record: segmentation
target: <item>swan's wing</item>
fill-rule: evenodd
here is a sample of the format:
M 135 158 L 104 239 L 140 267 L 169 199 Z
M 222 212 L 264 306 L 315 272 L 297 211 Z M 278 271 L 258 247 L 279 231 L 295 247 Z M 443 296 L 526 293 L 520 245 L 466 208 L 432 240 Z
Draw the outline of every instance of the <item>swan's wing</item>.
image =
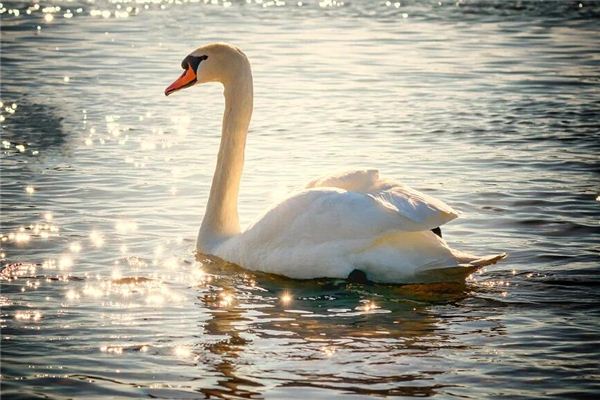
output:
M 327 187 L 334 187 L 355 192 L 365 193 L 386 204 L 412 223 L 404 227 L 401 226 L 397 229 L 410 231 L 417 230 L 429 230 L 440 226 L 456 218 L 458 213 L 442 201 L 413 189 L 405 185 L 380 178 L 378 170 L 358 170 L 344 172 L 314 180 L 307 185 L 308 188 Z
M 399 227 L 409 227 L 413 230 L 419 230 L 412 221 L 406 218 L 387 202 L 368 194 L 333 188 L 322 188 L 305 190 L 292 196 L 270 209 L 253 225 L 240 235 L 226 241 L 215 250 L 214 254 L 222 258 L 250 269 L 276 273 L 296 278 L 325 276 L 345 278 L 352 269 L 352 264 L 348 255 L 360 252 L 372 245 L 373 240 L 386 232 L 395 230 Z
M 413 224 L 411 220 L 398 213 L 396 208 L 385 201 L 369 194 L 328 187 L 326 188 L 309 189 L 295 194 L 268 210 L 254 225 L 250 226 L 244 234 L 255 232 L 260 233 L 265 240 L 272 241 L 287 240 L 288 235 L 290 241 L 304 241 L 318 243 L 335 240 L 367 238 L 371 239 L 380 233 L 406 226 Z M 413 226 L 413 230 L 420 230 Z

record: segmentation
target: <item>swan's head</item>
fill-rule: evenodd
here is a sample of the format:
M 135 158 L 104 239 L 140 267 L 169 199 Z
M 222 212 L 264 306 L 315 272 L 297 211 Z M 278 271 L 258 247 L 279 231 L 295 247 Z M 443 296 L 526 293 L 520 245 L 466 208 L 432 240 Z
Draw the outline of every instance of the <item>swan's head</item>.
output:
M 243 52 L 236 47 L 226 44 L 216 43 L 200 47 L 189 54 L 182 60 L 181 65 L 184 71 L 181 76 L 165 89 L 165 95 L 169 95 L 174 92 L 200 83 L 213 82 L 220 82 L 226 85 L 240 76 L 250 72 L 249 63 Z

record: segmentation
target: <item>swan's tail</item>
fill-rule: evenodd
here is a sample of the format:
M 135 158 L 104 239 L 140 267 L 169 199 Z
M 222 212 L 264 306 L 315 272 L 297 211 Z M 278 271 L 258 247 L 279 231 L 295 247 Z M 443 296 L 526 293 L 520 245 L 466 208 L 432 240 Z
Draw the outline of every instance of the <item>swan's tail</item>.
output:
M 424 283 L 457 282 L 463 281 L 468 275 L 485 266 L 493 264 L 506 257 L 505 253 L 484 257 L 478 257 L 474 255 L 450 248 L 445 240 L 430 231 L 407 232 L 403 231 L 393 231 L 381 235 L 368 247 L 355 254 L 352 263 L 355 268 L 363 271 L 369 280 L 382 283 Z
M 466 277 L 480 269 L 486 266 L 495 264 L 499 261 L 507 257 L 506 253 L 499 254 L 476 258 L 465 254 L 458 257 L 457 258 L 461 263 L 456 266 L 426 270 L 418 273 L 416 277 L 418 280 L 426 282 L 463 282 Z
M 474 268 L 478 269 L 486 266 L 495 264 L 499 261 L 506 258 L 508 254 L 504 253 L 500 253 L 502 254 L 493 255 L 479 258 L 475 260 L 468 262 L 466 266 L 470 268 L 474 267 Z

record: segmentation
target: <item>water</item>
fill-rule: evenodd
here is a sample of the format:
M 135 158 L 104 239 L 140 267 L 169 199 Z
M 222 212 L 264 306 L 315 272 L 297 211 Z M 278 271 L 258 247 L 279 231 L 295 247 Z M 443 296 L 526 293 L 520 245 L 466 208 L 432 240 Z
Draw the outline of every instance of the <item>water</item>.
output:
M 443 398 L 595 398 L 600 392 L 599 358 L 600 298 L 599 258 L 600 174 L 600 4 L 588 2 L 465 1 L 455 2 L 292 2 L 121 2 L 77 1 L 2 2 L 2 154 L 1 163 L 2 259 L 2 398 L 146 397 L 161 398 L 361 398 L 371 396 L 432 396 Z M 223 100 L 219 86 L 196 87 L 165 98 L 162 90 L 180 74 L 179 62 L 190 50 L 212 41 L 229 41 L 243 48 L 252 62 L 255 81 L 255 106 L 241 191 L 240 210 L 243 225 L 283 194 L 328 171 L 369 166 L 444 200 L 465 214 L 445 227 L 444 235 L 453 247 L 483 255 L 507 251 L 510 258 L 469 279 L 464 286 L 361 286 L 339 281 L 300 282 L 251 273 L 194 256 L 194 241 L 204 210 L 218 145 Z

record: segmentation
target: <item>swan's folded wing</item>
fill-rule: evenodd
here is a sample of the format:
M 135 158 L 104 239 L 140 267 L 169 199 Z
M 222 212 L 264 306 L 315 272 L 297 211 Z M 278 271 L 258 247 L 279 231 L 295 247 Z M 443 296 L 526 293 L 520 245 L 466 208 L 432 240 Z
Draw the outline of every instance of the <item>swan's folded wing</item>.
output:
M 456 218 L 458 213 L 442 201 L 433 197 L 420 192 L 402 184 L 385 180 L 380 178 L 378 170 L 372 169 L 341 172 L 314 180 L 307 185 L 308 188 L 327 187 L 334 187 L 353 192 L 365 193 L 382 202 L 411 222 L 397 229 L 412 231 L 417 230 L 429 230 L 440 226 Z
M 327 187 L 311 189 L 295 194 L 267 211 L 257 222 L 240 235 L 226 242 L 216 250 L 216 255 L 227 260 L 252 269 L 281 274 L 292 277 L 345 277 L 353 270 L 349 255 L 358 254 L 373 246 L 373 241 L 387 232 L 402 231 L 429 233 L 424 231 L 423 225 L 408 218 L 392 203 L 381 198 L 367 193 L 352 192 L 336 188 Z
M 330 188 L 322 188 L 310 189 L 295 194 L 269 210 L 253 225 L 244 234 L 257 234 L 269 241 L 303 241 L 319 243 L 327 241 L 337 240 L 371 238 L 383 232 L 396 229 L 407 224 L 412 224 L 412 221 L 399 214 L 393 205 L 365 193 L 351 192 L 342 189 Z
M 442 201 L 401 184 L 391 184 L 389 186 L 374 190 L 370 195 L 395 207 L 397 212 L 401 214 L 423 230 L 429 230 L 440 226 L 458 217 L 458 213 L 453 209 Z

